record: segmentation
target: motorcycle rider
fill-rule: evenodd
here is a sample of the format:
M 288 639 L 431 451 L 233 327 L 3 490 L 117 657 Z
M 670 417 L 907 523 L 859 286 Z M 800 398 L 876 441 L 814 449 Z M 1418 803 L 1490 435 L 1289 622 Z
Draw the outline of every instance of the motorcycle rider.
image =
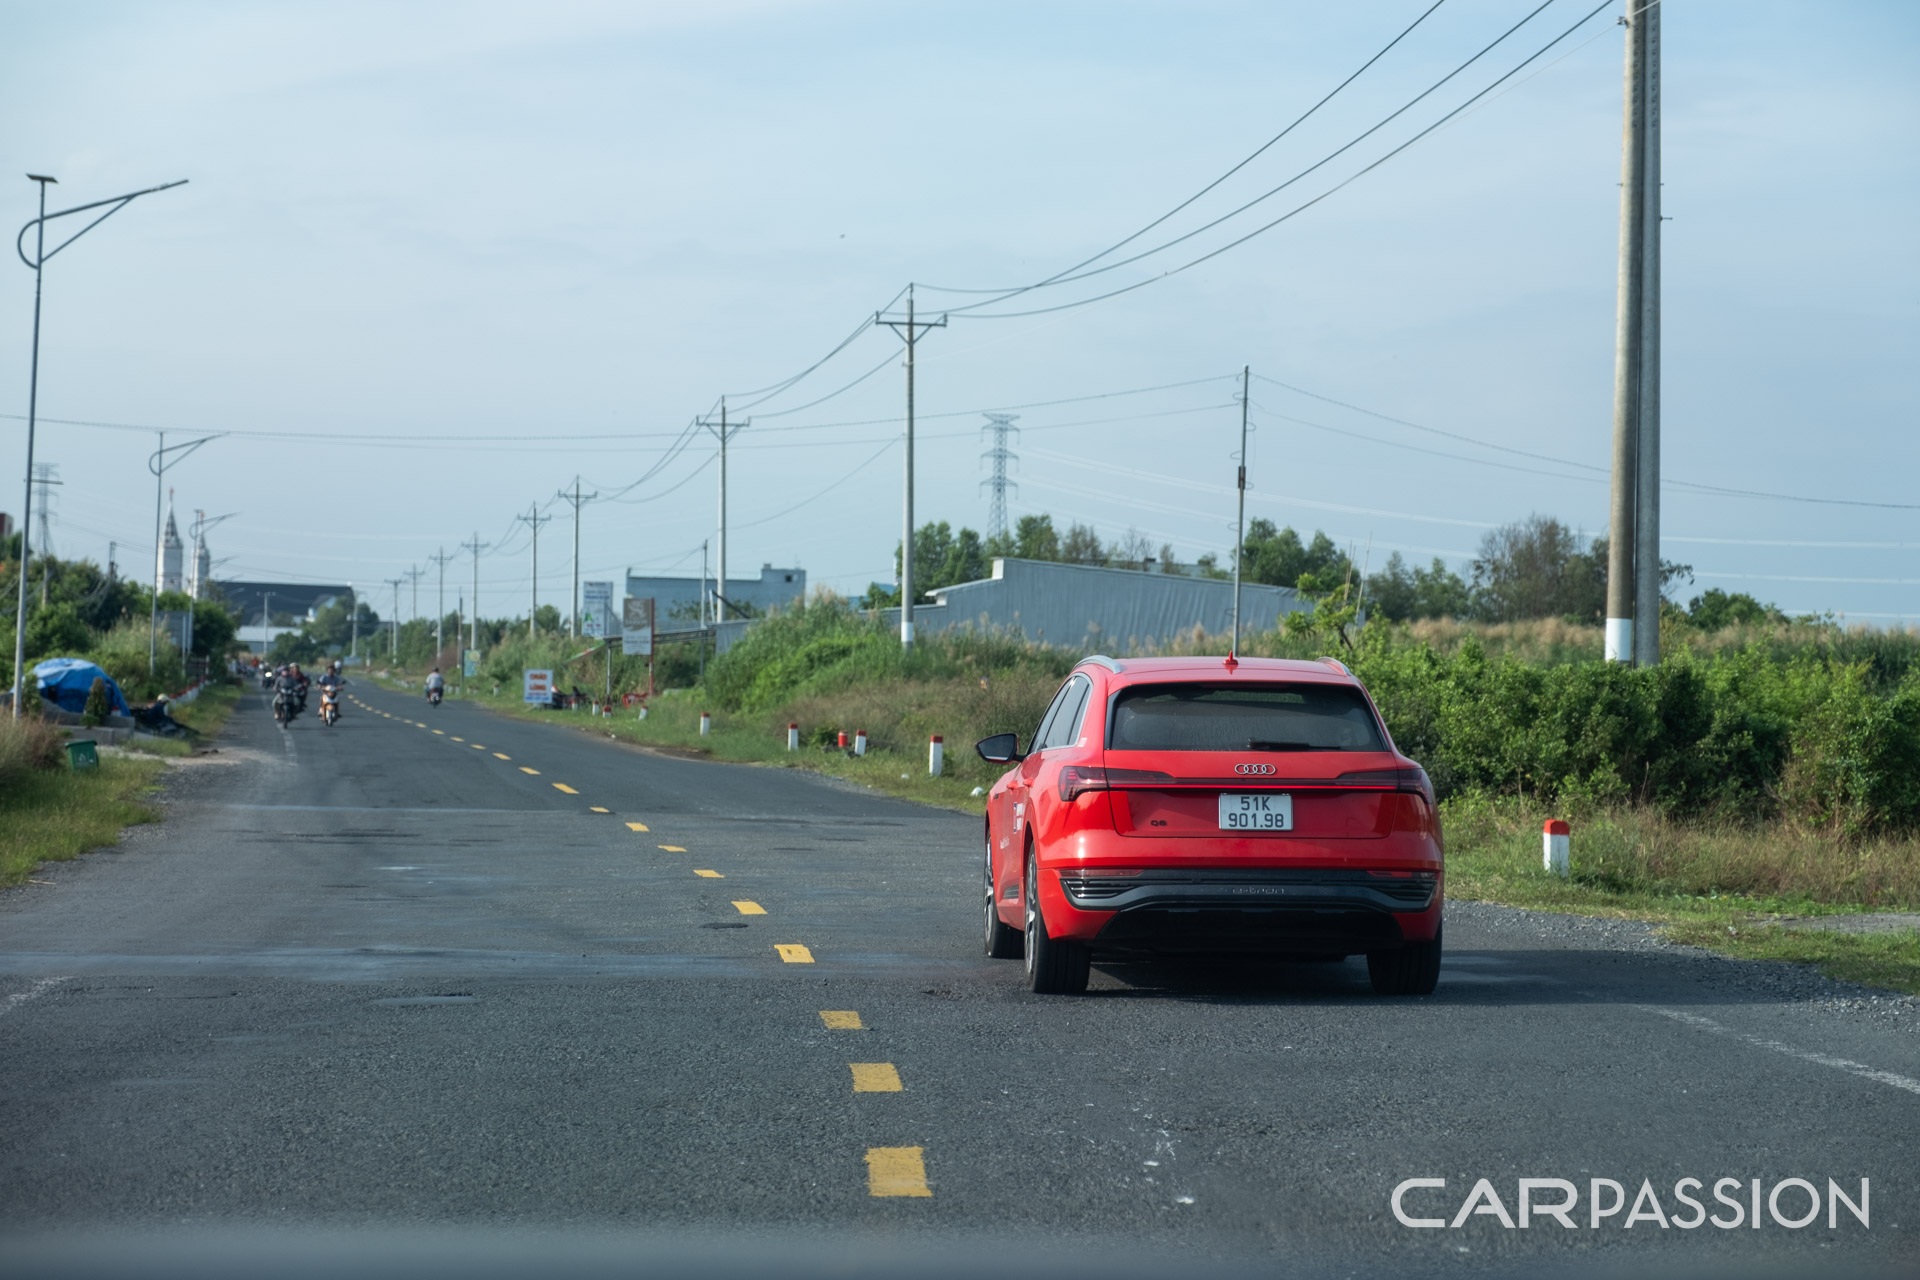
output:
M 430 671 L 425 682 L 425 690 L 429 700 L 433 700 L 436 695 L 444 696 L 445 681 L 437 666 Z
M 339 664 L 336 662 L 327 668 L 317 682 L 323 690 L 323 697 L 330 695 L 334 699 L 336 719 L 340 712 L 339 694 L 346 682 L 339 672 Z
M 282 668 L 274 683 L 274 702 L 277 709 L 284 709 L 284 721 L 288 725 L 301 708 L 304 695 L 303 688 L 297 677 L 297 668 Z

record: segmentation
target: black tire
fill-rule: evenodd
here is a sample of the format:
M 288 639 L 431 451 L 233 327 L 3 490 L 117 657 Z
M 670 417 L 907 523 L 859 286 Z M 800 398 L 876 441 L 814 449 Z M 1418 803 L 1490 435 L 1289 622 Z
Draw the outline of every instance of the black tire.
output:
M 1437 986 L 1443 947 L 1441 930 L 1437 929 L 1434 938 L 1429 942 L 1410 943 L 1395 951 L 1369 953 L 1367 957 L 1369 975 L 1374 992 L 1381 995 L 1430 995 Z
M 983 876 L 985 905 L 985 954 L 992 959 L 1017 959 L 1023 956 L 1024 940 L 1021 931 L 1005 924 L 999 918 L 997 908 L 997 887 L 993 879 L 991 829 L 988 829 L 985 864 Z
M 1089 981 L 1090 953 L 1086 946 L 1051 940 L 1039 905 L 1037 858 L 1029 845 L 1023 901 L 1026 924 L 1023 949 L 1029 989 L 1038 994 L 1080 994 L 1085 992 Z

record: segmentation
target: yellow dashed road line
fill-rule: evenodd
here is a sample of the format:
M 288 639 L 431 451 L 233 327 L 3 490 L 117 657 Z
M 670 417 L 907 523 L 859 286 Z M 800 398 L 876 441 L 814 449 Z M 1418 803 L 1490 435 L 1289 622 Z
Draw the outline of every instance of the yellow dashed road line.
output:
M 697 869 L 693 872 L 697 877 L 708 878 L 725 878 L 722 874 L 712 870 L 701 869 Z
M 819 1016 L 825 1026 L 830 1029 L 865 1029 L 857 1011 L 837 1011 L 820 1011 Z
M 521 766 L 520 771 L 529 775 L 538 776 L 540 771 L 525 766 Z
M 492 754 L 498 759 L 504 761 L 508 761 L 512 758 L 500 752 L 493 752 Z
M 649 828 L 645 824 L 637 822 L 627 822 L 626 824 L 631 831 L 638 832 L 648 832 Z
M 473 749 L 478 750 L 485 750 L 484 746 L 477 744 L 469 744 Z
M 813 958 L 809 950 L 805 945 L 797 944 L 776 944 L 776 950 L 783 962 L 813 964 Z
M 735 900 L 732 904 L 741 915 L 767 915 L 765 909 L 755 902 L 744 900 Z
M 431 731 L 437 735 L 442 736 L 446 736 L 444 731 L 435 729 Z
M 570 795 L 575 795 L 579 794 L 575 789 L 565 784 L 556 782 L 552 784 L 556 789 Z M 527 772 L 535 772 L 530 770 L 524 770 Z
M 903 1087 L 896 1068 L 892 1063 L 850 1063 L 854 1092 L 901 1092 Z
M 596 806 L 590 806 L 590 812 L 602 814 L 609 814 L 611 811 L 607 808 Z
M 868 1168 L 869 1195 L 875 1197 L 930 1197 L 932 1193 L 927 1184 L 922 1147 L 877 1147 L 868 1149 L 865 1158 Z
M 657 846 L 660 849 L 667 852 L 682 853 L 687 852 L 686 847 L 662 844 Z
M 464 739 L 457 736 L 452 736 L 451 740 L 455 742 L 459 742 L 464 743 Z

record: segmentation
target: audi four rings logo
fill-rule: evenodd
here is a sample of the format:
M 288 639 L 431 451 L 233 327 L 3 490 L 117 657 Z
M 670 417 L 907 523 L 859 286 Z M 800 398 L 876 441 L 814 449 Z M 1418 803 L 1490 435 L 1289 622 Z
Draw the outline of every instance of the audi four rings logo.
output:
M 1275 771 L 1275 767 L 1271 764 L 1257 763 L 1255 764 L 1239 764 L 1235 766 L 1235 772 L 1240 775 L 1272 775 Z

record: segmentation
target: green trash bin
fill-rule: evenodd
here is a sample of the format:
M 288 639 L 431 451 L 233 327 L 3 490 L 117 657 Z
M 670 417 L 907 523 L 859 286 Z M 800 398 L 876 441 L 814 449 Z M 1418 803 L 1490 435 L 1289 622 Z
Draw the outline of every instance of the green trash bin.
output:
M 79 771 L 97 769 L 100 764 L 95 742 L 91 740 L 81 740 L 67 742 L 67 752 L 71 771 Z

